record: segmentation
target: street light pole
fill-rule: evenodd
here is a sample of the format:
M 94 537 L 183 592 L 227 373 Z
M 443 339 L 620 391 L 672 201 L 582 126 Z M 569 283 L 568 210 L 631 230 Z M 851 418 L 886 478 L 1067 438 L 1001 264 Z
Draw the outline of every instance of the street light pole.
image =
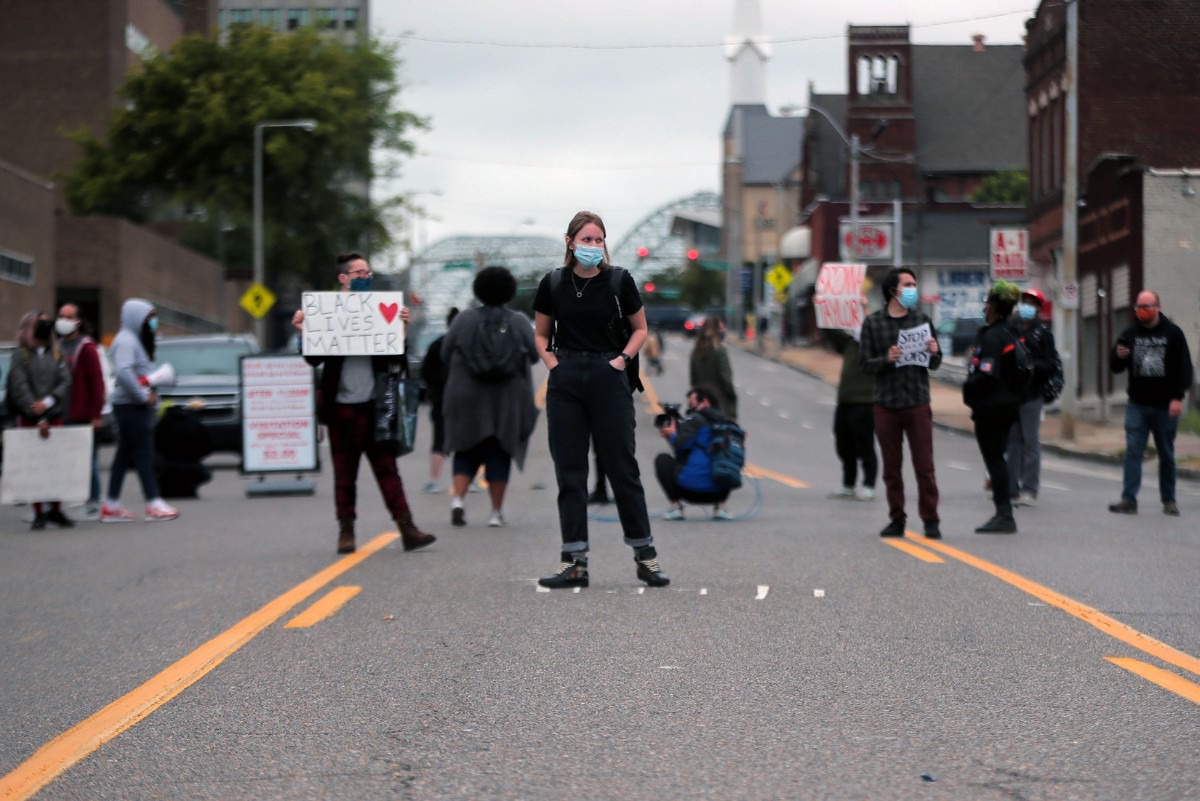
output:
M 263 231 L 263 129 L 273 127 L 300 127 L 310 132 L 316 129 L 318 123 L 310 118 L 284 121 L 269 121 L 256 124 L 254 130 L 253 193 L 253 282 L 261 287 L 265 280 Z M 255 321 L 255 335 L 261 347 L 265 347 L 263 318 L 259 317 Z

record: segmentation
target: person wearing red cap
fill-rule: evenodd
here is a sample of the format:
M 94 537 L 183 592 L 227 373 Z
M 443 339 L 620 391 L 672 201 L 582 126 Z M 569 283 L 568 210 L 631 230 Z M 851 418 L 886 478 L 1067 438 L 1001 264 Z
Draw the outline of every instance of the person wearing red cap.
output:
M 1011 431 L 1005 457 L 1008 468 L 1010 495 L 1015 506 L 1036 506 L 1039 492 L 1041 451 L 1040 428 L 1044 415 L 1044 404 L 1055 400 L 1062 387 L 1061 364 L 1051 329 L 1040 317 L 1045 305 L 1043 293 L 1030 287 L 1022 292 L 1016 313 L 1025 344 L 1034 361 L 1034 377 L 1024 396 L 1018 411 L 1018 418 Z

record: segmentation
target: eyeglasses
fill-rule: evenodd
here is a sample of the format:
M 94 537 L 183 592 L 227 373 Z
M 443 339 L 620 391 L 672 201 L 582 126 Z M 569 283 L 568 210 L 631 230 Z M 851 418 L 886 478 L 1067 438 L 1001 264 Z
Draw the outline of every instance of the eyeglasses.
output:
M 352 278 L 367 278 L 372 277 L 372 272 L 364 269 L 361 269 L 348 272 L 347 275 Z

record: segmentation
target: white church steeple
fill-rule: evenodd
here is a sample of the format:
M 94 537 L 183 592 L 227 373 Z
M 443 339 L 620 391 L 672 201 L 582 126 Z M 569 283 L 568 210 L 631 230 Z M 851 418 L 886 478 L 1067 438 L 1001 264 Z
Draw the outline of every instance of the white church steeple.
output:
M 725 38 L 725 58 L 732 63 L 731 80 L 731 104 L 736 105 L 765 105 L 765 65 L 771 54 L 771 48 L 762 32 L 761 17 L 758 0 L 736 0 L 733 34 Z

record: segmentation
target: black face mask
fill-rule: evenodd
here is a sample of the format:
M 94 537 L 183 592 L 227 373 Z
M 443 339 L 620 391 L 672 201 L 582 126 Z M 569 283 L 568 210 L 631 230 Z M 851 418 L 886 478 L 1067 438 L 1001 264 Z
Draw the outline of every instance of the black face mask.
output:
M 53 321 L 46 319 L 37 320 L 34 330 L 34 337 L 41 340 L 50 341 L 53 330 Z

